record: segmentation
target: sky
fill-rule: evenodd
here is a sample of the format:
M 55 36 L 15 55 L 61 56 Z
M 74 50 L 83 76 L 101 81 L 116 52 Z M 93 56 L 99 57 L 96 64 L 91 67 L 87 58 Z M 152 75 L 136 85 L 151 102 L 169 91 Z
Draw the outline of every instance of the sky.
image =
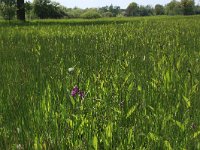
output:
M 66 6 L 68 8 L 72 8 L 76 7 L 83 8 L 90 8 L 95 7 L 110 6 L 112 4 L 114 6 L 120 6 L 120 8 L 127 8 L 127 7 L 131 2 L 135 2 L 139 5 L 149 5 L 153 6 L 157 4 L 161 4 L 164 5 L 170 2 L 172 0 L 52 0 L 50 1 L 55 1 L 60 3 L 62 5 Z M 196 4 L 200 4 L 200 0 L 195 0 Z M 29 1 L 34 1 L 32 0 L 26 0 Z

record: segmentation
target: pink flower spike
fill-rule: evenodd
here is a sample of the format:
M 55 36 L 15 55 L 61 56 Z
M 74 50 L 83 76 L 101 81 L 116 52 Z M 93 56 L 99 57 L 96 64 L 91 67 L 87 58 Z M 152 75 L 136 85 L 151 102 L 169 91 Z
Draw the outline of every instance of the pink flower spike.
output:
M 79 92 L 79 90 L 78 86 L 75 86 L 72 90 L 71 92 L 71 96 L 75 97 Z

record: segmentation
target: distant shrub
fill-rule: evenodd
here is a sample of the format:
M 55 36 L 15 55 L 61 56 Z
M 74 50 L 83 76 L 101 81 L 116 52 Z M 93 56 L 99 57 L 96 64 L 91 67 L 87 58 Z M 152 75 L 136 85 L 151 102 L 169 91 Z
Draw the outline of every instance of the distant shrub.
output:
M 103 17 L 113 17 L 113 14 L 110 12 L 105 12 L 104 14 L 103 12 Z
M 122 14 L 119 14 L 115 17 L 121 18 L 126 17 Z
M 81 14 L 83 14 L 83 10 L 78 8 L 75 9 L 66 11 L 68 12 L 67 13 L 67 14 L 69 18 L 80 18 Z
M 103 17 L 98 13 L 99 12 L 94 11 L 87 11 L 81 15 L 81 18 L 88 19 L 95 19 Z

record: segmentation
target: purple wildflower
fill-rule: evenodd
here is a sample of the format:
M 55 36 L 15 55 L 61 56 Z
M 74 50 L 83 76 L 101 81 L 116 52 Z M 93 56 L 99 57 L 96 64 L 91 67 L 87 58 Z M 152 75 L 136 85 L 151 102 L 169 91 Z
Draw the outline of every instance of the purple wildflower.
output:
M 79 95 L 81 99 L 83 99 L 85 95 L 83 91 L 79 91 Z
M 75 95 L 79 93 L 79 89 L 78 86 L 76 86 L 72 89 L 71 94 L 71 96 L 74 96 L 72 97 L 77 96 Z
M 79 90 L 78 86 L 77 85 L 75 86 L 74 87 L 71 92 L 71 96 L 73 96 L 74 97 L 78 94 L 81 99 L 83 99 L 85 95 L 84 92 Z

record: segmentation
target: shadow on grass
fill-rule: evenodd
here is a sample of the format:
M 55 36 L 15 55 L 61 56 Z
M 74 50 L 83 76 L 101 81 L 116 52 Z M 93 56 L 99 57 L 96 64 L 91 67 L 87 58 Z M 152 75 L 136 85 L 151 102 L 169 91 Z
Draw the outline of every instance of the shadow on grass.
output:
M 46 26 L 52 25 L 52 26 L 56 25 L 71 26 L 82 26 L 95 25 L 99 25 L 116 24 L 121 24 L 126 23 L 131 21 L 128 19 L 124 20 L 66 20 L 68 21 L 62 20 L 42 20 L 28 21 L 24 22 L 14 21 L 0 21 L 0 27 L 4 27 L 21 26 L 43 26 L 48 25 Z
M 200 15 L 195 15 L 191 16 L 155 16 L 137 17 L 130 17 L 114 18 L 110 18 L 92 19 L 51 19 L 37 20 L 22 22 L 15 20 L 10 21 L 6 21 L 0 20 L 0 27 L 25 26 L 47 26 L 52 25 L 52 26 L 56 25 L 71 26 L 82 26 L 95 25 L 99 25 L 118 24 L 123 24 L 128 22 L 132 22 L 145 21 L 143 20 L 149 21 L 147 20 L 156 21 L 170 19 L 174 20 L 189 19 L 200 19 Z

